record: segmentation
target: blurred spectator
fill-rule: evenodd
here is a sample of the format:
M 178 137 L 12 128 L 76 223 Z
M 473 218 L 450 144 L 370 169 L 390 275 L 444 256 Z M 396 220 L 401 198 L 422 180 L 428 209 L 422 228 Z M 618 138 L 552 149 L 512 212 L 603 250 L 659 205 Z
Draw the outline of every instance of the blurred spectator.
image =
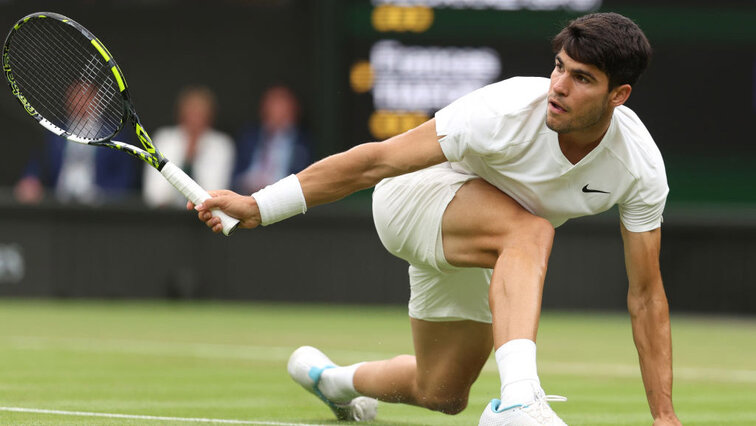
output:
M 310 164 L 311 148 L 309 137 L 301 128 L 299 121 L 300 106 L 296 96 L 288 87 L 277 85 L 266 90 L 262 97 L 260 107 L 260 123 L 243 127 L 237 146 L 237 158 L 233 182 L 235 191 L 245 194 L 250 194 L 292 173 L 298 172 Z
M 112 149 L 93 147 L 67 141 L 63 138 L 48 132 L 45 136 L 45 146 L 44 153 L 31 160 L 27 166 L 23 176 L 15 186 L 14 193 L 16 200 L 22 203 L 37 203 L 44 198 L 46 190 L 52 190 L 56 198 L 63 202 L 76 202 L 90 204 L 96 204 L 119 199 L 137 191 L 139 176 L 139 162 L 129 158 L 125 153 Z
M 231 173 L 234 162 L 234 149 L 233 140 L 227 135 L 212 128 L 216 110 L 216 101 L 214 93 L 206 87 L 192 87 L 184 89 L 179 95 L 177 102 L 177 115 L 178 125 L 158 129 L 152 142 L 169 160 L 181 168 L 206 190 L 229 188 Z M 144 175 L 144 200 L 150 206 L 169 206 L 184 207 L 187 199 L 150 166 L 145 166 Z
M 14 186 L 14 196 L 20 203 L 37 203 L 43 199 L 47 190 L 53 191 L 57 199 L 64 202 L 76 202 L 90 204 L 95 204 L 123 197 L 135 191 L 138 187 L 139 171 L 138 162 L 128 159 L 126 154 L 112 149 L 97 148 L 69 141 L 46 131 L 44 148 L 40 154 L 31 159 L 18 183 Z M 74 83 L 69 87 L 67 107 L 69 114 L 65 119 L 78 124 L 81 129 L 99 129 L 99 125 L 87 116 L 89 109 L 82 106 L 92 103 L 97 95 L 88 84 Z M 129 137 L 126 131 L 123 136 Z

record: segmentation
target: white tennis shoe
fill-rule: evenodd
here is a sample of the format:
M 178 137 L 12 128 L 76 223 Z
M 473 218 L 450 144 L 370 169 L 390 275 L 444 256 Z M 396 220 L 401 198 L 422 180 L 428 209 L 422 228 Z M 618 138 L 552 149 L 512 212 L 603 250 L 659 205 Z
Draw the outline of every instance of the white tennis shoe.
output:
M 508 407 L 502 407 L 500 399 L 493 399 L 487 406 L 482 414 L 479 422 L 479 426 L 567 426 L 565 422 L 556 415 L 549 405 L 547 401 L 565 401 L 568 399 L 560 396 L 546 395 L 541 391 L 536 396 L 535 400 L 528 404 L 520 404 Z
M 336 366 L 328 357 L 316 348 L 308 346 L 302 346 L 293 352 L 289 359 L 287 367 L 289 373 L 292 378 L 309 392 L 315 395 L 331 409 L 339 420 L 358 421 L 368 421 L 376 419 L 378 400 L 367 397 L 357 397 L 346 403 L 338 403 L 331 401 L 320 391 L 318 387 L 323 371 Z

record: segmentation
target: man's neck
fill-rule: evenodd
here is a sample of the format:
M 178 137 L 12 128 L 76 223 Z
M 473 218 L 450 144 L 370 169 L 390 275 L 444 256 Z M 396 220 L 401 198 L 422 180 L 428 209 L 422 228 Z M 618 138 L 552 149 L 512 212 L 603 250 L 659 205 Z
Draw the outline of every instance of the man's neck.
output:
M 599 145 L 607 131 L 611 122 L 611 115 L 609 115 L 608 120 L 603 120 L 595 126 L 579 131 L 559 134 L 558 137 L 560 148 L 563 154 L 573 165 L 580 161 Z

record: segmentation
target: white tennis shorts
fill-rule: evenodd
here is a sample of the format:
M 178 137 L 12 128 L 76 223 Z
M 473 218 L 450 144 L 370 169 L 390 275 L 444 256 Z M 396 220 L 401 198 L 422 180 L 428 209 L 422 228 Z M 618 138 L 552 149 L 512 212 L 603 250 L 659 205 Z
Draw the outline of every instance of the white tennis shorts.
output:
M 377 185 L 373 194 L 373 215 L 379 238 L 390 253 L 409 262 L 409 276 L 411 291 L 409 303 L 409 317 L 430 321 L 445 321 L 468 320 L 491 323 L 491 316 L 488 300 L 488 290 L 492 270 L 482 268 L 463 268 L 452 266 L 447 262 L 443 252 L 442 229 L 442 220 L 445 209 L 463 184 L 477 176 L 456 172 L 447 162 L 420 171 L 384 180 Z

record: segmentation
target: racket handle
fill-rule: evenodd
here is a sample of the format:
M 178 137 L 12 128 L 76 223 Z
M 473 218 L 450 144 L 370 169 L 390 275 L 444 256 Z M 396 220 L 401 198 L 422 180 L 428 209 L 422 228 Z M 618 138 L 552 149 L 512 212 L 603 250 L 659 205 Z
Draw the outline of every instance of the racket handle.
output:
M 168 161 L 160 171 L 163 176 L 190 201 L 196 205 L 200 204 L 211 197 L 208 193 L 179 167 Z M 227 236 L 234 232 L 239 223 L 238 220 L 229 216 L 222 211 L 214 208 L 211 212 L 213 216 L 220 218 L 223 226 L 223 234 Z

